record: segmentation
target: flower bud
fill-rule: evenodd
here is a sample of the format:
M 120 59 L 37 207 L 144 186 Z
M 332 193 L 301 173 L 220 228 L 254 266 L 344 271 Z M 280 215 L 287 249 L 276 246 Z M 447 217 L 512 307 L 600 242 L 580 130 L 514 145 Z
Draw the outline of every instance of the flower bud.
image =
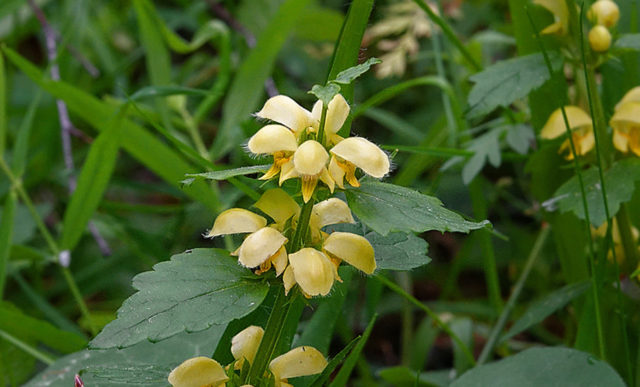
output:
M 592 49 L 596 52 L 605 52 L 610 48 L 612 38 L 610 33 L 608 29 L 602 25 L 598 25 L 593 27 L 589 33 L 589 42 Z
M 598 0 L 591 6 L 589 10 L 588 15 L 591 20 L 598 25 L 604 26 L 608 28 L 615 26 L 619 19 L 619 9 L 617 5 L 614 1 L 608 0 Z

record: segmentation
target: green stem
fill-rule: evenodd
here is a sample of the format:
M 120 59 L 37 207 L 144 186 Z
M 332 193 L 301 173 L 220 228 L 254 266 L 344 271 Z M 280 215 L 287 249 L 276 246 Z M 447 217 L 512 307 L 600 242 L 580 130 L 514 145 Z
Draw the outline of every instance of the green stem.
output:
M 383 276 L 377 273 L 374 277 L 390 289 L 406 299 L 428 315 L 445 333 L 451 337 L 451 338 L 460 348 L 469 362 L 475 366 L 476 362 L 472 354 L 469 349 L 455 333 L 451 330 L 447 324 L 443 322 L 435 312 L 411 295 L 406 292 L 399 286 Z
M 188 132 L 196 149 L 200 155 L 206 160 L 210 160 L 208 151 L 204 144 L 203 140 L 200 134 L 196 123 L 192 116 L 184 109 L 180 109 L 180 113 L 183 119 Z
M 487 361 L 498 341 L 499 336 L 502 331 L 515 304 L 523 288 L 534 265 L 537 260 L 549 234 L 550 228 L 547 226 L 543 226 L 526 261 L 522 272 L 516 283 L 510 296 L 502 312 L 493 328 L 483 349 L 478 359 L 477 365 L 480 365 Z
M 0 329 L 0 337 L 8 342 L 21 349 L 28 354 L 48 365 L 54 364 L 55 359 L 48 355 L 38 350 L 32 346 L 28 344 L 17 338 L 5 331 Z
M 297 251 L 303 246 L 309 227 L 309 222 L 313 207 L 314 203 L 312 198 L 310 201 L 304 204 L 301 211 L 296 229 L 293 237 L 287 249 L 287 251 L 292 253 Z
M 12 230 L 14 222 L 15 208 L 17 199 L 14 190 L 10 190 L 8 194 L 3 209 L 3 215 L 1 220 L 0 218 L 0 300 L 3 299 L 5 283 L 6 284 L 7 268 L 10 255 L 12 235 Z
M 325 145 L 324 142 L 324 138 L 325 124 L 328 107 L 323 101 L 319 131 L 318 132 L 317 141 L 321 144 Z
M 401 362 L 403 365 L 408 366 L 411 360 L 412 348 L 414 347 L 413 338 L 413 327 L 414 323 L 413 314 L 413 309 L 409 301 L 405 299 L 402 306 L 402 339 Z M 412 294 L 412 279 L 410 273 L 405 271 L 396 273 L 396 279 L 403 290 L 409 294 Z

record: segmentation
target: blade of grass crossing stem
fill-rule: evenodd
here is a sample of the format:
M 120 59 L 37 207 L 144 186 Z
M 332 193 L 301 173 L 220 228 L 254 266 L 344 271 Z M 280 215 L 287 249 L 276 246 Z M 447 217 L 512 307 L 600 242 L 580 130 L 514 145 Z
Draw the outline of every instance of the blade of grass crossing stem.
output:
M 39 106 L 42 95 L 42 91 L 38 89 L 20 125 L 13 148 L 12 169 L 14 173 L 17 177 L 21 177 L 25 170 L 27 162 L 27 156 L 29 141 L 35 115 Z
M 6 100 L 7 93 L 6 92 L 6 74 L 4 61 L 4 57 L 0 54 L 0 157 L 4 156 L 5 147 L 6 145 L 7 129 Z
M 105 191 L 115 166 L 117 159 L 121 133 L 120 128 L 122 120 L 125 115 L 129 105 L 124 105 L 105 130 L 97 138 L 92 144 L 78 180 L 76 189 L 65 212 L 63 220 L 63 230 L 60 247 L 64 250 L 73 250 L 80 239 L 92 215 L 96 210 Z
M 146 66 L 152 86 L 165 86 L 171 84 L 171 70 L 170 55 L 164 41 L 159 18 L 154 18 L 155 10 L 152 4 L 146 0 L 137 0 L 133 2 L 138 22 L 140 39 L 146 55 L 145 56 Z M 157 99 L 155 102 L 165 127 L 170 130 L 173 128 L 169 118 L 170 112 L 165 99 Z
M 213 160 L 221 158 L 242 141 L 242 132 L 239 128 L 240 123 L 249 118 L 251 114 L 255 112 L 261 98 L 264 81 L 268 78 L 272 71 L 276 57 L 293 27 L 295 26 L 299 16 L 310 2 L 309 0 L 285 0 L 260 36 L 256 45 L 242 63 L 232 83 L 222 108 L 222 120 L 219 132 L 210 151 Z
M 17 198 L 15 193 L 12 189 L 7 196 L 2 211 L 2 219 L 0 219 L 0 300 L 3 300 L 4 289 L 6 281 L 8 263 L 12 239 L 12 232 L 14 220 L 16 203 Z
M 67 104 L 68 108 L 89 124 L 99 131 L 105 130 L 118 109 L 105 103 L 93 96 L 64 82 L 54 82 L 42 75 L 41 71 L 10 48 L 2 47 L 3 51 L 11 62 L 43 89 L 57 98 L 61 99 Z M 186 173 L 193 173 L 197 172 L 180 156 L 153 136 L 144 128 L 127 119 L 122 119 L 122 132 L 127 134 L 126 140 L 121 144 L 124 149 L 148 168 L 171 185 L 179 187 Z M 210 189 L 204 182 L 195 182 L 191 185 L 183 189 L 187 195 L 201 202 L 214 212 L 218 208 L 219 202 Z
M 362 336 L 358 336 L 351 341 L 335 356 L 329 362 L 323 371 L 312 383 L 309 387 L 321 387 L 327 385 L 327 382 L 331 375 L 338 366 L 342 364 L 347 355 L 351 352 L 352 348 L 362 339 Z
M 46 364 L 46 365 L 50 365 L 54 363 L 55 359 L 41 351 L 8 333 L 0 329 L 0 337 L 10 343 L 19 348 L 30 355 Z
M 357 64 L 358 57 L 363 37 L 373 6 L 374 0 L 354 0 L 351 4 L 340 32 L 331 60 L 326 82 L 335 78 L 340 72 Z M 353 102 L 353 86 L 350 84 L 341 86 L 341 93 L 347 101 Z
M 589 262 L 591 274 L 596 330 L 598 340 L 599 352 L 601 359 L 606 360 L 604 340 L 601 315 L 599 303 L 599 294 L 595 268 L 595 249 L 590 227 L 591 224 L 586 196 L 586 191 L 578 158 L 569 123 L 564 105 L 561 100 L 560 107 L 574 162 L 574 169 L 578 178 L 585 215 L 585 219 L 584 226 L 589 238 Z M 547 67 L 550 74 L 554 73 L 546 50 L 538 33 L 531 15 L 527 12 L 528 17 L 533 29 L 536 33 L 536 37 L 538 41 Z
M 362 336 L 344 362 L 333 381 L 329 386 L 332 387 L 341 387 L 346 386 L 350 376 L 370 335 L 378 315 L 376 313 L 370 320 Z

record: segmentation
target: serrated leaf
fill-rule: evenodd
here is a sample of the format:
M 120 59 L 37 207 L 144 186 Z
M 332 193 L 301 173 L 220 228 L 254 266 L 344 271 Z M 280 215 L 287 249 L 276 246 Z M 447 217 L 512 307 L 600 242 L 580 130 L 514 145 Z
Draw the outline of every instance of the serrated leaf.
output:
M 501 162 L 501 154 L 499 140 L 500 137 L 506 128 L 504 127 L 499 127 L 493 129 L 482 135 L 475 138 L 467 149 L 474 152 L 474 155 L 468 159 L 462 169 L 462 180 L 465 185 L 469 184 L 483 168 L 487 161 L 493 166 L 496 167 L 500 166 Z
M 640 33 L 633 34 L 623 34 L 616 40 L 615 44 L 615 48 L 629 50 L 640 51 Z
M 341 84 L 349 84 L 357 78 L 369 70 L 373 65 L 378 64 L 382 62 L 379 58 L 370 58 L 365 62 L 361 64 L 351 67 L 338 73 L 335 80 L 329 81 Z
M 163 387 L 167 386 L 167 377 L 170 370 L 186 359 L 197 356 L 210 356 L 214 351 L 227 325 L 215 325 L 206 330 L 195 333 L 180 333 L 164 341 L 157 343 L 143 342 L 124 349 L 86 350 L 74 353 L 59 359 L 53 364 L 32 379 L 25 387 L 64 387 L 73 386 L 74 375 L 84 369 L 93 370 L 127 368 L 133 370 L 151 366 L 167 370 L 164 379 L 157 382 L 151 382 L 147 381 L 146 386 L 154 386 Z M 82 377 L 86 386 L 125 387 L 134 383 L 135 381 L 122 382 L 126 375 L 118 374 L 119 382 L 100 380 L 100 375 L 89 372 Z
M 268 286 L 260 281 L 247 269 L 241 267 L 235 257 L 231 257 L 227 251 L 216 249 L 194 249 L 172 257 L 170 261 L 160 263 L 154 266 L 154 270 L 137 275 L 133 281 L 133 287 L 139 291 L 126 300 L 118 311 L 118 318 L 107 325 L 89 345 L 93 348 L 127 347 L 142 341 L 160 341 L 183 331 L 194 332 L 203 330 L 212 325 L 223 324 L 247 314 L 254 310 L 260 305 L 267 293 Z
M 503 342 L 524 331 L 534 325 L 542 321 L 548 316 L 563 307 L 569 302 L 582 294 L 591 287 L 591 281 L 584 281 L 582 282 L 570 284 L 562 288 L 550 293 L 541 299 L 536 301 L 530 305 L 526 311 L 500 339 Z
M 608 170 L 604 172 L 604 178 L 607 194 L 608 207 L 611 216 L 615 216 L 619 209 L 621 204 L 630 200 L 635 189 L 635 184 L 640 178 L 640 160 L 634 158 L 618 161 Z M 556 190 L 553 198 L 543 203 L 547 210 L 552 210 L 557 207 L 561 212 L 572 212 L 582 219 L 586 220 L 578 177 L 575 175 Z M 586 194 L 586 198 L 589 210 L 590 220 L 593 226 L 598 227 L 606 221 L 606 217 L 599 175 L 597 167 L 592 167 L 582 173 Z
M 567 387 L 621 387 L 626 385 L 617 373 L 606 363 L 597 359 L 591 354 L 568 348 L 553 347 L 533 348 L 497 362 L 476 367 L 464 374 L 449 386 L 454 387 L 471 387 L 481 386 L 504 387 L 526 387 L 530 386 Z
M 191 184 L 196 178 L 200 178 L 210 180 L 224 180 L 228 179 L 232 177 L 252 174 L 257 173 L 266 172 L 271 166 L 269 163 L 264 165 L 259 165 L 243 167 L 225 170 L 207 172 L 203 173 L 191 174 L 185 174 L 189 178 L 182 181 L 183 184 Z
M 518 153 L 523 155 L 527 153 L 532 143 L 535 139 L 535 135 L 532 129 L 529 125 L 523 124 L 515 124 L 507 127 L 506 141 L 509 146 Z
M 334 83 L 330 83 L 324 86 L 318 85 L 314 85 L 309 93 L 314 95 L 323 102 L 326 107 L 334 96 L 340 92 L 340 86 Z
M 393 231 L 402 232 L 423 232 L 431 230 L 458 232 L 467 232 L 491 225 L 488 221 L 475 222 L 466 220 L 458 214 L 443 207 L 441 202 L 438 198 L 422 194 L 413 190 L 395 185 L 374 181 L 366 180 L 361 182 L 361 186 L 357 188 L 350 188 L 345 191 L 347 200 L 351 209 L 364 224 L 383 236 Z
M 483 116 L 489 113 L 499 106 L 506 107 L 518 99 L 526 97 L 530 92 L 538 88 L 551 78 L 541 53 L 529 55 L 499 62 L 468 78 L 475 83 L 468 96 L 468 102 L 469 108 L 466 114 L 468 118 L 475 118 Z M 557 71 L 562 67 L 563 57 L 558 52 L 550 53 L 550 59 L 553 70 Z

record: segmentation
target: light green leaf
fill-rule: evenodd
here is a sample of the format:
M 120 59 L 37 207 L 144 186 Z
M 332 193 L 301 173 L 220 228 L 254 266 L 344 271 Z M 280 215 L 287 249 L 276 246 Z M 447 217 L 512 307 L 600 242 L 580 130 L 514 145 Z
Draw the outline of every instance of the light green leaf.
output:
M 326 107 L 334 96 L 340 92 L 340 86 L 334 83 L 330 83 L 325 86 L 318 85 L 314 85 L 309 93 L 314 95 L 323 102 Z
M 499 140 L 500 137 L 504 131 L 504 127 L 498 127 L 500 128 L 495 128 L 480 136 L 476 137 L 468 147 L 467 149 L 474 152 L 474 155 L 468 159 L 462 169 L 462 179 L 464 184 L 468 185 L 483 168 L 487 161 L 496 168 L 501 165 L 501 154 Z
M 532 129 L 529 125 L 523 124 L 518 124 L 514 125 L 507 126 L 506 142 L 512 149 L 520 154 L 527 154 L 528 151 L 532 144 L 535 139 L 535 135 Z
M 183 184 L 191 184 L 196 178 L 211 180 L 216 180 L 216 181 L 228 179 L 232 177 L 266 172 L 271 166 L 269 163 L 264 165 L 259 165 L 243 167 L 225 170 L 207 172 L 203 173 L 191 174 L 185 174 L 189 178 L 182 181 Z
M 369 70 L 373 65 L 383 62 L 379 59 L 374 57 L 375 58 L 370 58 L 365 62 L 359 65 L 353 66 L 338 73 L 335 79 L 329 82 L 333 82 L 345 85 L 352 83 L 354 80 Z
M 497 362 L 477 367 L 469 371 L 452 383 L 450 387 L 471 387 L 481 386 L 504 387 L 532 387 L 536 386 L 557 387 L 622 387 L 626 385 L 617 373 L 606 363 L 597 359 L 593 355 L 572 349 L 557 347 L 548 347 L 546 348 L 533 348 Z
M 542 54 L 538 53 L 499 62 L 468 78 L 476 83 L 471 90 L 468 97 L 469 110 L 467 112 L 467 118 L 475 118 L 483 116 L 489 113 L 499 106 L 506 107 L 518 99 L 526 97 L 530 92 L 538 88 L 551 78 L 545 64 Z M 557 71 L 561 68 L 563 61 L 563 56 L 558 53 L 551 53 L 550 58 L 553 70 Z
M 107 187 L 116 163 L 121 135 L 120 128 L 126 109 L 126 105 L 109 124 L 107 129 L 99 135 L 92 144 L 78 180 L 76 189 L 73 193 L 69 204 L 64 214 L 63 223 L 63 231 L 61 241 L 61 248 L 65 250 L 73 250 L 80 239 L 91 217 L 97 208 Z
M 121 370 L 125 372 L 129 369 L 134 370 L 154 365 L 153 371 L 164 370 L 164 378 L 160 380 L 152 375 L 144 376 L 138 383 L 147 386 L 164 387 L 168 385 L 167 377 L 172 368 L 189 358 L 197 356 L 210 356 L 214 351 L 227 325 L 214 325 L 203 331 L 195 333 L 180 333 L 164 341 L 157 343 L 143 342 L 125 349 L 85 350 L 61 358 L 52 365 L 33 378 L 25 387 L 66 387 L 73 386 L 74 375 L 84 369 L 90 370 L 81 376 L 86 386 L 124 387 L 134 385 L 136 380 L 122 381 L 126 375 L 120 375 L 120 381 L 109 381 L 101 380 L 99 372 L 90 372 L 100 370 Z
M 548 316 L 563 307 L 569 302 L 582 294 L 591 287 L 591 282 L 587 281 L 570 284 L 562 288 L 550 293 L 541 299 L 531 304 L 526 311 L 511 327 L 500 339 L 501 343 L 524 331 L 542 321 Z
M 17 346 L 1 338 L 0 339 L 0 386 L 21 386 L 29 377 L 33 372 L 36 362 L 35 358 Z M 33 342 L 29 342 L 25 344 L 33 345 Z
M 393 231 L 404 232 L 424 232 L 430 230 L 461 232 L 466 232 L 488 226 L 490 224 L 487 220 L 479 222 L 468 221 L 458 214 L 443 207 L 441 202 L 437 197 L 428 196 L 407 188 L 380 182 L 367 180 L 361 182 L 360 188 L 350 188 L 346 190 L 346 196 L 351 209 L 365 225 L 384 236 Z
M 206 329 L 212 325 L 223 324 L 246 315 L 258 307 L 266 295 L 268 287 L 248 270 L 238 265 L 237 258 L 231 257 L 227 251 L 216 249 L 194 249 L 172 257 L 170 261 L 160 263 L 154 266 L 154 270 L 137 275 L 133 281 L 133 287 L 139 291 L 126 300 L 118 311 L 118 318 L 106 326 L 89 345 L 93 348 L 127 347 L 145 340 L 159 341 L 184 331 L 195 332 Z
M 635 183 L 640 180 L 640 159 L 630 158 L 616 162 L 609 170 L 604 172 L 604 179 L 607 193 L 608 207 L 611 216 L 615 216 L 619 209 L 621 204 L 630 200 L 635 190 Z M 549 210 L 557 208 L 562 212 L 572 212 L 582 219 L 586 219 L 583 206 L 581 192 L 577 175 L 575 175 L 556 190 L 553 198 L 542 204 Z M 586 194 L 586 198 L 589 210 L 590 220 L 593 226 L 598 227 L 606 221 L 603 199 L 599 175 L 597 167 L 592 167 L 582 173 Z
M 129 97 L 130 100 L 135 101 L 141 100 L 149 98 L 169 96 L 176 95 L 186 95 L 207 96 L 210 92 L 207 90 L 197 89 L 185 87 L 175 86 L 147 86 L 137 91 Z
M 633 34 L 622 34 L 616 41 L 614 47 L 620 49 L 629 50 L 640 51 L 640 33 Z

